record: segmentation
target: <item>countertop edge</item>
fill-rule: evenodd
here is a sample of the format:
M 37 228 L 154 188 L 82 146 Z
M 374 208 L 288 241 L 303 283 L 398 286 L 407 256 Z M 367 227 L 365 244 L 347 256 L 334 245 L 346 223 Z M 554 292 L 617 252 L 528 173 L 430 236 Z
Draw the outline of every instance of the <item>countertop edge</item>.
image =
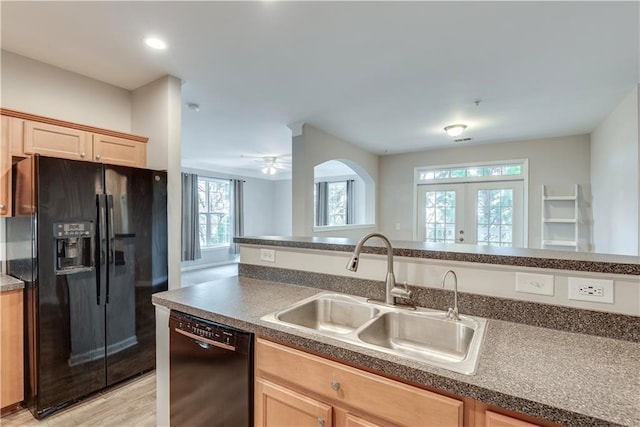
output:
M 5 292 L 24 289 L 24 282 L 11 276 L 0 274 L 0 293 Z

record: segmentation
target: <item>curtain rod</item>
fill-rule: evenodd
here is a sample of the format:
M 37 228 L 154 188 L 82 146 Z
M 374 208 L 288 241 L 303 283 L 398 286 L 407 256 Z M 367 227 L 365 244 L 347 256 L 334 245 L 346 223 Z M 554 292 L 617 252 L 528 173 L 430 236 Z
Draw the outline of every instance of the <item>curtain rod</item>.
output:
M 199 176 L 205 177 L 206 178 L 222 180 L 227 180 L 231 181 L 234 180 L 238 180 L 244 182 L 247 180 L 235 178 L 226 178 L 212 176 L 206 175 L 200 175 L 196 173 L 182 172 L 183 175 L 193 174 Z

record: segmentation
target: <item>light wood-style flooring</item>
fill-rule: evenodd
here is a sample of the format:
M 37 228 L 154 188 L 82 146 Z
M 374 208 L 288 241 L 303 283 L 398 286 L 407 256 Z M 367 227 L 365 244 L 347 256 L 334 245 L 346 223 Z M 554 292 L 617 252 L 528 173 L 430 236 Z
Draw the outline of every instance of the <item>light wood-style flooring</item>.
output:
M 155 372 L 151 372 L 93 396 L 83 401 L 41 420 L 35 419 L 27 409 L 0 418 L 1 427 L 26 426 L 44 426 L 67 427 L 86 426 L 143 427 L 147 426 L 152 427 L 156 426 L 156 379 Z

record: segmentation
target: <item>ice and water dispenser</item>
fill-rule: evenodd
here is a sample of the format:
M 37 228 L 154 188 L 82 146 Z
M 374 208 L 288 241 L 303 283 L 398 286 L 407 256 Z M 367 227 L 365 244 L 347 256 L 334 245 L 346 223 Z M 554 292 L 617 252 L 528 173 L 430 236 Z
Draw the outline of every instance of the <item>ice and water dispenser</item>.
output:
M 57 275 L 83 271 L 90 271 L 94 268 L 93 255 L 94 246 L 93 244 L 94 234 L 93 223 L 89 221 L 81 222 L 60 222 L 54 223 L 53 230 L 56 252 L 56 257 L 55 270 Z

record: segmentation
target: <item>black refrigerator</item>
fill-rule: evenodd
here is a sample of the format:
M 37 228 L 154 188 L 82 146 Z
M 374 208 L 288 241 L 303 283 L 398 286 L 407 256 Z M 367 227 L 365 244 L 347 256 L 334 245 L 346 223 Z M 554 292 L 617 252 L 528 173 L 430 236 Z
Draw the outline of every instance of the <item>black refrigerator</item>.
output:
M 150 294 L 167 289 L 167 193 L 166 172 L 46 157 L 36 155 L 15 164 L 13 168 L 13 188 L 15 215 L 7 220 L 8 268 L 10 274 L 25 281 L 25 310 L 26 358 L 25 399 L 28 407 L 38 419 L 90 394 L 155 367 L 155 314 Z

